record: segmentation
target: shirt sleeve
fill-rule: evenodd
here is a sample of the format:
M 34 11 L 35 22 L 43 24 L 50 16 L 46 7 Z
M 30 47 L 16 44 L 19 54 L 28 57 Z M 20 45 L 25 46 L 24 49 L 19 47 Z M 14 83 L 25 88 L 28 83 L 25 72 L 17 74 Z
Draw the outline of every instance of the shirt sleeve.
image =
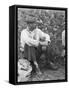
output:
M 25 42 L 26 44 L 30 46 L 35 45 L 33 46 L 38 46 L 39 41 L 38 43 L 38 41 L 33 39 L 28 36 L 26 32 L 22 32 L 21 35 L 21 43 Z
M 39 33 L 40 37 L 45 37 L 46 42 L 47 41 L 50 41 L 50 35 L 49 35 L 45 33 L 40 30 L 39 29 Z

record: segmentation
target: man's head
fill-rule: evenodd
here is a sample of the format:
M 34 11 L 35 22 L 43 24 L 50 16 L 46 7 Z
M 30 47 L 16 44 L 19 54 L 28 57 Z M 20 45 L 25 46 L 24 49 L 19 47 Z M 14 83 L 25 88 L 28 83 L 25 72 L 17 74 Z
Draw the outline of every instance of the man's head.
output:
M 30 31 L 33 31 L 36 27 L 36 19 L 33 17 L 28 17 L 26 20 L 27 25 Z
M 33 31 L 36 27 L 36 23 L 34 21 L 33 23 L 29 23 L 27 24 L 30 31 Z

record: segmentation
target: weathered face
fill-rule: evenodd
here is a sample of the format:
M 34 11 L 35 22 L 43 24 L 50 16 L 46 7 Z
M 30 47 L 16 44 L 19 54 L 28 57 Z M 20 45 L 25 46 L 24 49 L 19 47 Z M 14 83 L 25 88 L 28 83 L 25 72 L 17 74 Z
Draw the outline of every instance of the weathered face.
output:
M 30 23 L 29 25 L 28 23 L 29 30 L 32 31 L 36 28 L 36 24 L 34 23 Z

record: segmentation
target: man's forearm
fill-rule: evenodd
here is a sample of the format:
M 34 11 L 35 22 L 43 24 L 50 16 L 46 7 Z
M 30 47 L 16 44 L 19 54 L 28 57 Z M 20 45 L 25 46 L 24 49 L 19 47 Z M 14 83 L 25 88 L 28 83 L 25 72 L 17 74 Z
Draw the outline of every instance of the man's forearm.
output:
M 26 41 L 26 45 L 27 44 L 30 46 L 38 46 L 39 45 L 39 41 L 33 39 L 29 39 Z

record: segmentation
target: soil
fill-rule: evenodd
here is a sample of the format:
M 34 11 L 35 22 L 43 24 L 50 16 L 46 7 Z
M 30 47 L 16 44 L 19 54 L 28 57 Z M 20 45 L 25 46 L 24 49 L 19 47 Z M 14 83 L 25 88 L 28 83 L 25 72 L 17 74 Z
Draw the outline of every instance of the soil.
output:
M 36 81 L 49 80 L 60 80 L 65 79 L 65 69 L 63 65 L 62 67 L 58 68 L 60 69 L 54 70 L 47 69 L 45 70 L 46 69 L 42 70 L 42 75 L 39 75 L 34 73 L 32 76 L 31 81 Z

